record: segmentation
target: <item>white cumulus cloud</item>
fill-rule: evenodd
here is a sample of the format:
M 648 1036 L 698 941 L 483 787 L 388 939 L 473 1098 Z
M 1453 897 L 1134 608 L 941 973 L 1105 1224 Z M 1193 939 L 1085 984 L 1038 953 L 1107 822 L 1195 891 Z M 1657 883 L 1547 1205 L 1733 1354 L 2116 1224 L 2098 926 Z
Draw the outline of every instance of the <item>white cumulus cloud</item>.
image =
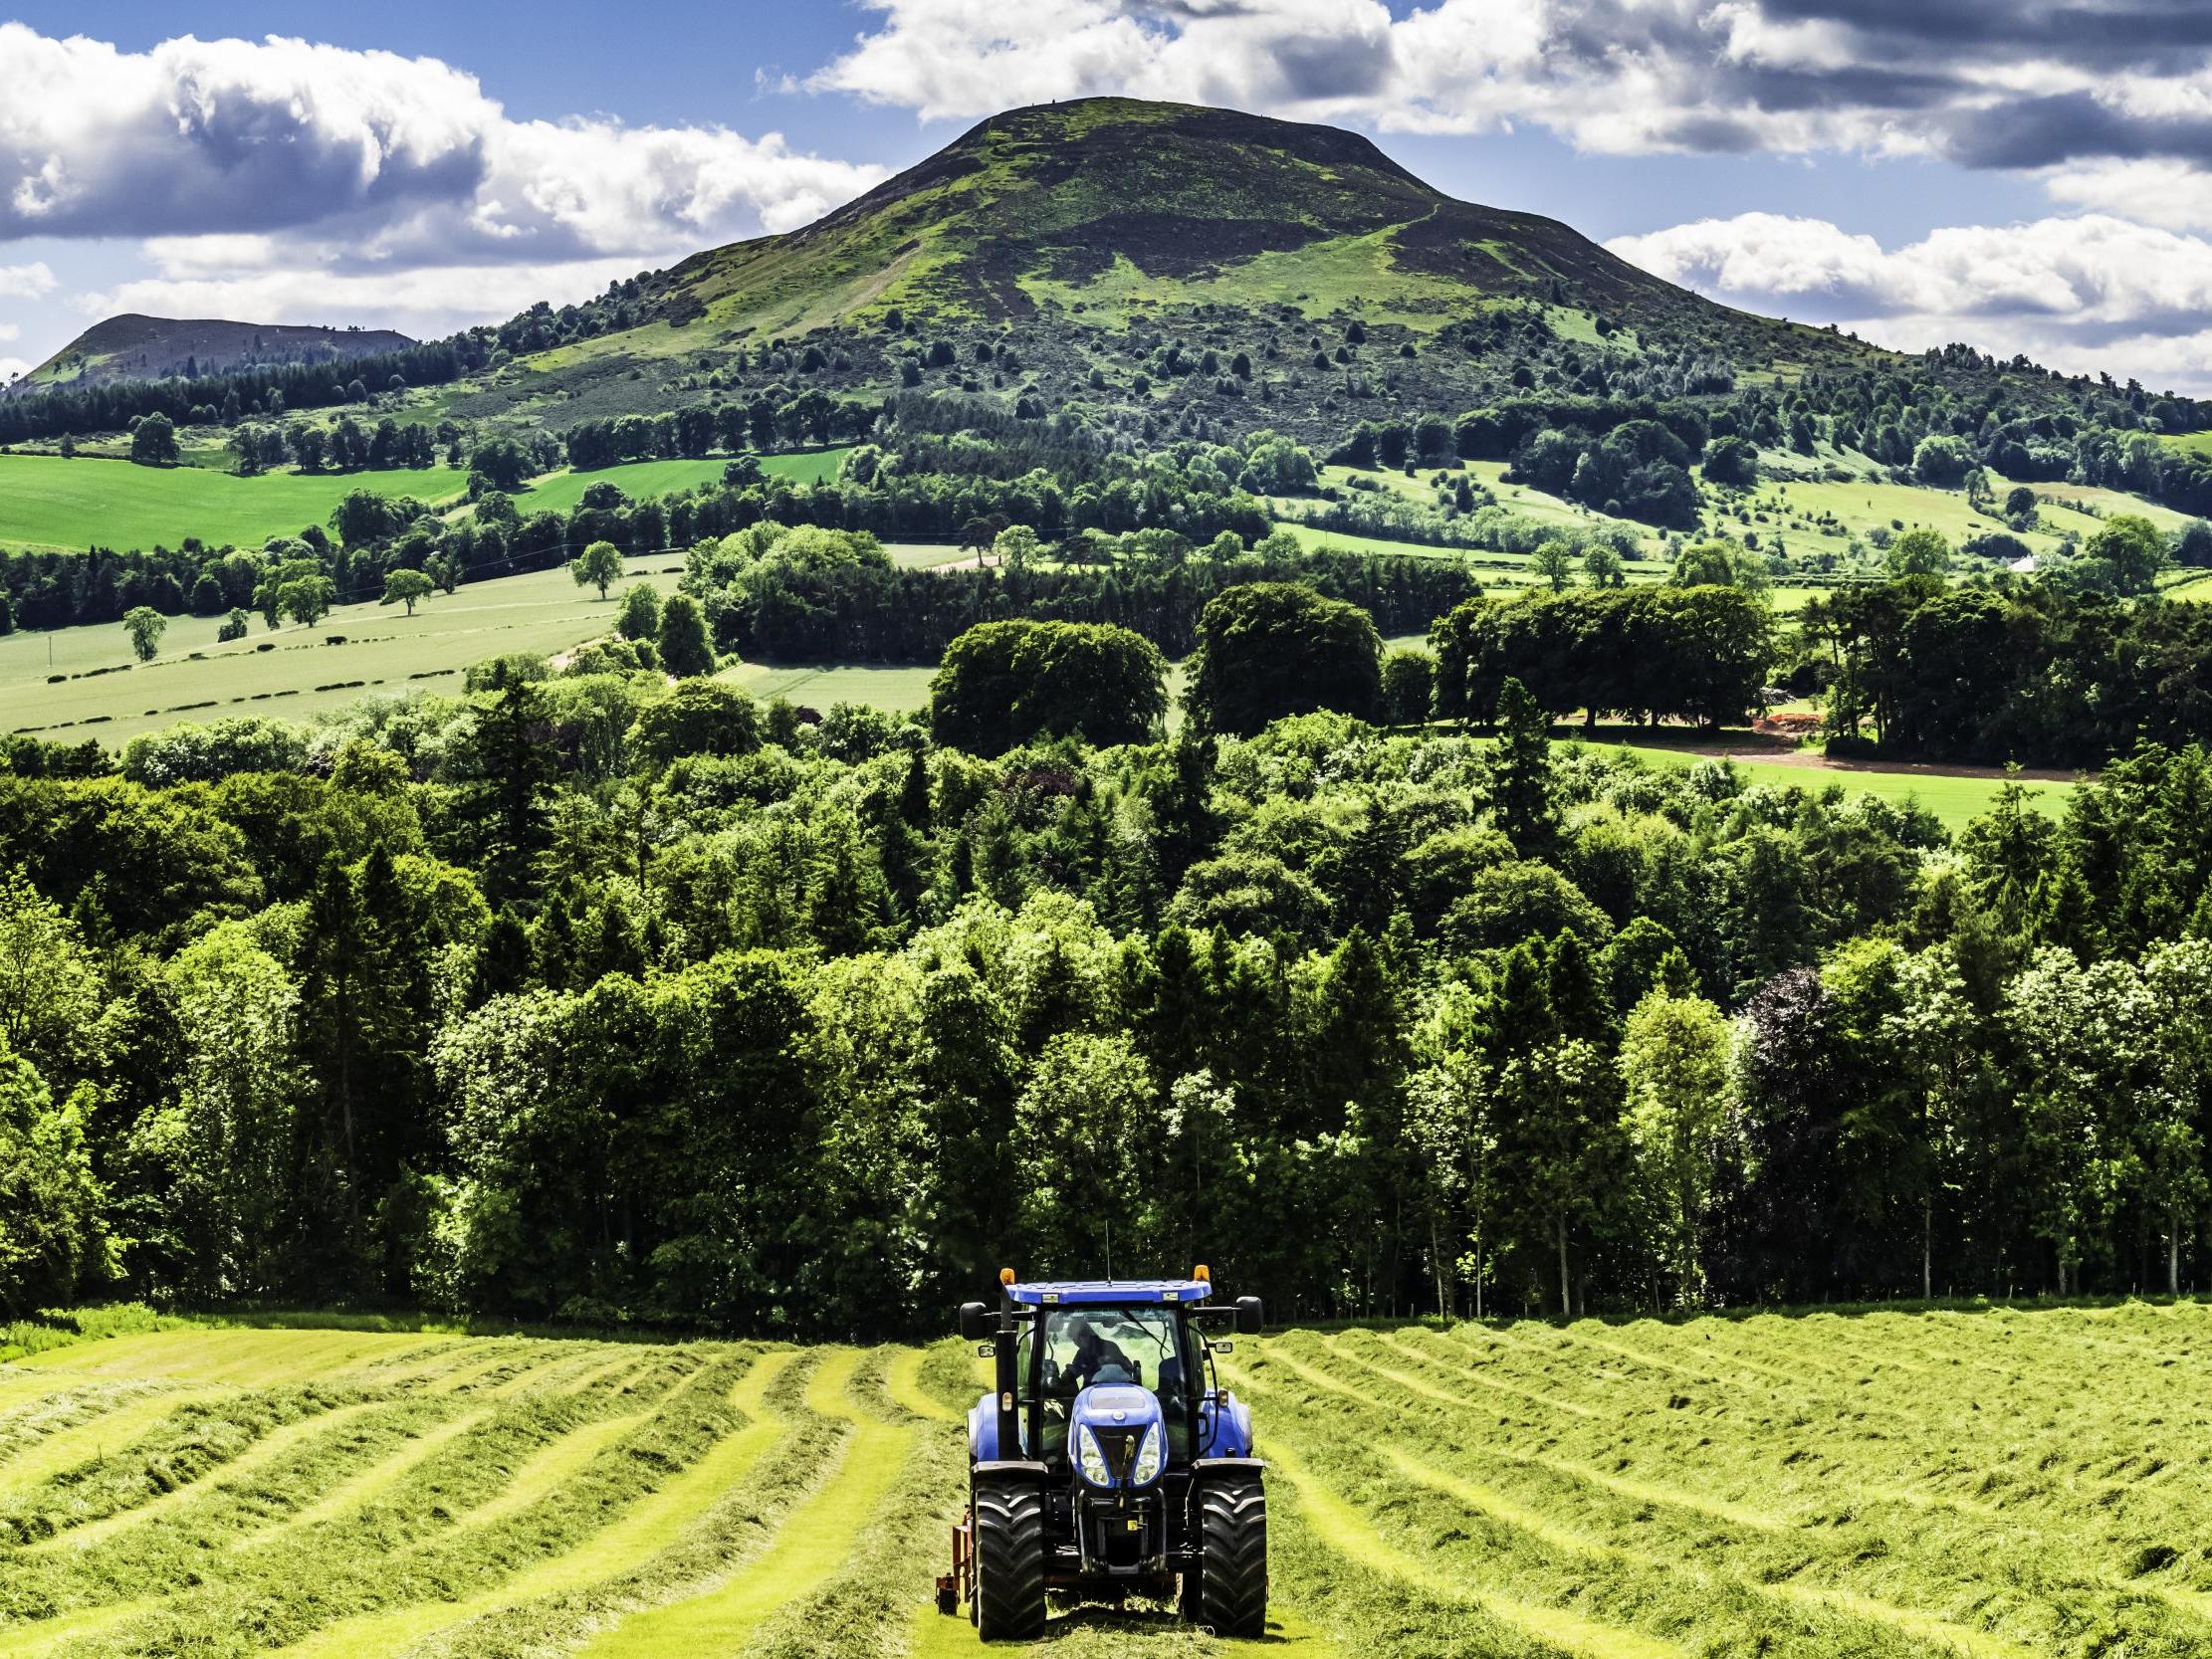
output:
M 44 262 L 33 262 L 28 264 L 0 267 L 0 298 L 35 300 L 52 293 L 58 285 L 54 274 Z
M 1607 244 L 1618 255 L 1663 278 L 1751 309 L 1840 323 L 1882 343 L 1913 350 L 1961 339 L 2006 356 L 2019 351 L 2055 367 L 2078 371 L 2105 368 L 2164 384 L 2180 373 L 2201 384 L 2212 352 L 2212 333 L 2201 326 L 2212 308 L 2212 240 L 2101 214 L 2047 218 L 2017 225 L 1948 227 L 1893 249 L 1820 219 L 1749 213 L 1726 219 L 1700 220 Z
M 979 116 L 1015 104 L 1106 94 L 1214 103 L 1398 130 L 1478 132 L 1534 122 L 1591 151 L 1937 153 L 1974 165 L 2032 167 L 2106 155 L 2176 155 L 2202 162 L 2212 106 L 2212 56 L 2194 7 L 2136 8 L 2116 19 L 2077 0 L 1952 0 L 1912 7 L 1885 0 L 1420 0 L 1394 9 L 1372 0 L 863 0 L 872 25 L 807 84 L 938 116 Z
M 0 26 L 0 236 L 141 240 L 155 275 L 79 303 L 266 316 L 313 314 L 369 322 L 485 320 L 539 298 L 580 298 L 583 288 L 711 245 L 803 224 L 876 182 L 883 168 L 795 152 L 776 132 L 748 136 L 718 125 L 632 126 L 601 116 L 516 121 L 471 74 L 431 58 L 349 50 L 279 37 L 257 41 L 174 38 L 137 54 L 87 37 L 50 38 L 21 23 Z M 19 285 L 52 277 L 41 267 L 0 268 L 0 295 L 26 293 Z

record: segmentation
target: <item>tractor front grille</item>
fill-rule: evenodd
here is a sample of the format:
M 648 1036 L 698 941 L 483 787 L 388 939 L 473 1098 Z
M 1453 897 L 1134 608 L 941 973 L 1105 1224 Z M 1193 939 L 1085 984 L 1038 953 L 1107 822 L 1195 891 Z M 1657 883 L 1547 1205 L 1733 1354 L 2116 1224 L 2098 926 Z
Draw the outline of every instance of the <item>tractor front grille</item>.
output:
M 1126 1482 L 1136 1458 L 1141 1439 L 1140 1431 L 1121 1429 L 1093 1430 L 1115 1486 Z

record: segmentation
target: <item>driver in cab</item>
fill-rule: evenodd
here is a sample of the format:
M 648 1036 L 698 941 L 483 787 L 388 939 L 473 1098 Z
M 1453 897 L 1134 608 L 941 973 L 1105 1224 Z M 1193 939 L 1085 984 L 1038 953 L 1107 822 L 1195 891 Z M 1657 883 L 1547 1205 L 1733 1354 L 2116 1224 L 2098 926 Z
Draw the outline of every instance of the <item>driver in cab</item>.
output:
M 1093 1324 L 1086 1320 L 1077 1324 L 1071 1334 L 1075 1352 L 1063 1374 L 1063 1382 L 1076 1392 L 1098 1380 L 1103 1372 L 1119 1372 L 1109 1380 L 1133 1382 L 1139 1378 L 1138 1367 L 1118 1345 L 1104 1338 Z

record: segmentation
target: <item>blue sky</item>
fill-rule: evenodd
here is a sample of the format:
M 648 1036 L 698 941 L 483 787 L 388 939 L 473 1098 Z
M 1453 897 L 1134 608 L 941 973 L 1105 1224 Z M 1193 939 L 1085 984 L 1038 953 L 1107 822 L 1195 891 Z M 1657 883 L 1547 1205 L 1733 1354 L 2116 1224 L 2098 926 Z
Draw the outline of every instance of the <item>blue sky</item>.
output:
M 1453 195 L 1556 216 L 1660 274 L 1753 309 L 1834 321 L 1907 348 L 1955 339 L 2193 388 L 2212 380 L 2212 9 L 2177 0 L 883 0 L 870 4 L 445 4 L 161 6 L 109 0 L 97 7 L 18 3 L 0 18 L 0 369 L 35 361 L 113 309 L 393 325 L 424 333 L 594 291 L 610 275 L 670 262 L 695 248 L 802 223 L 1006 104 L 1106 92 L 1175 97 L 1353 126 Z

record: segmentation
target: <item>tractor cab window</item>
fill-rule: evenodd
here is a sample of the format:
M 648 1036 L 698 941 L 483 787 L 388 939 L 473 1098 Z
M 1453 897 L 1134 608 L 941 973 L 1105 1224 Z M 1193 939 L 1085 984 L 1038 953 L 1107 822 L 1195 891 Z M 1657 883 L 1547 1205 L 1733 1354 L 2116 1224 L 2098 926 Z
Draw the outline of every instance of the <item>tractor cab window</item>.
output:
M 1194 1354 L 1186 1351 L 1182 1325 L 1173 1309 L 1143 1306 L 1121 1307 L 1089 1306 L 1047 1310 L 1037 1328 L 1037 1341 L 1023 1346 L 1023 1392 L 1034 1391 L 1043 1401 L 1044 1451 L 1048 1457 L 1064 1449 L 1069 1405 L 1083 1388 L 1102 1382 L 1142 1387 L 1159 1395 L 1172 1434 L 1181 1434 L 1189 1391 L 1204 1382 Z

